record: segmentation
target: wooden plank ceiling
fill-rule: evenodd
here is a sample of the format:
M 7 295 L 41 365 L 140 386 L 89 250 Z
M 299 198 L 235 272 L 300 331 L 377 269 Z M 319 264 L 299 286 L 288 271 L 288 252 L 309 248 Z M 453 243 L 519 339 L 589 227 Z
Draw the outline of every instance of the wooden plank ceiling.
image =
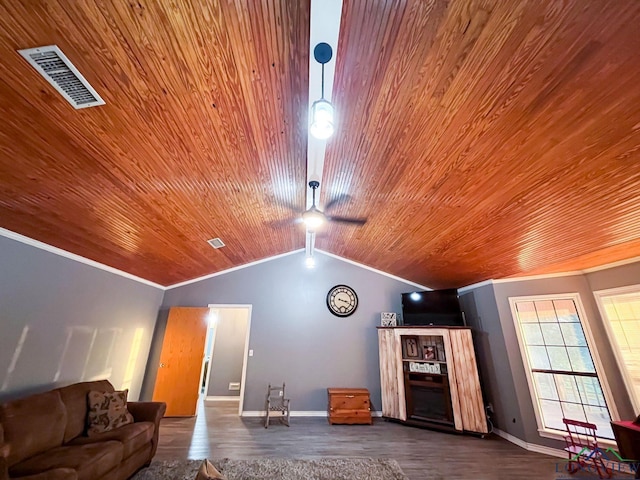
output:
M 348 192 L 353 198 L 334 213 L 369 218 L 361 229 L 333 224 L 317 242 L 319 248 L 433 287 L 463 286 L 489 278 L 582 269 L 640 255 L 640 2 L 635 0 L 463 1 L 442 2 L 374 0 L 345 2 L 334 87 L 334 103 L 339 116 L 336 138 L 330 144 L 325 166 L 324 200 Z
M 0 2 L 0 117 L 0 226 L 10 230 L 159 283 L 166 285 L 304 247 L 304 232 L 294 228 L 278 230 L 268 228 L 269 223 L 290 214 L 288 204 L 304 210 L 308 84 L 309 2 L 272 1 L 268 2 L 154 1 L 4 1 Z M 76 111 L 35 72 L 15 50 L 57 44 L 105 100 L 105 106 Z M 219 236 L 228 246 L 215 251 L 205 241 Z
M 640 255 L 640 16 L 638 0 L 494 1 L 344 0 L 333 97 L 338 117 L 337 133 L 328 143 L 320 206 L 341 195 L 351 196 L 330 211 L 332 215 L 369 218 L 365 226 L 331 224 L 317 238 L 318 248 L 432 287 L 461 286 L 490 278 L 581 269 Z M 166 286 L 305 246 L 303 231 L 288 220 L 304 208 L 309 40 L 309 0 L 137 2 L 0 0 L 0 226 Z M 104 106 L 75 111 L 16 53 L 17 49 L 57 44 L 108 103 Z M 219 235 L 228 246 L 214 251 L 204 241 Z

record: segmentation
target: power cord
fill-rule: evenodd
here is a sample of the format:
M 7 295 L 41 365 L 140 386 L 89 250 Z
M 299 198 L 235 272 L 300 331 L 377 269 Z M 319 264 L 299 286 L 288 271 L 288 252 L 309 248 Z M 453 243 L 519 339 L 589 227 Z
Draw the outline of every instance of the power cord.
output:
M 485 406 L 485 409 L 486 415 L 488 430 L 488 434 L 491 434 L 493 431 L 493 424 L 491 420 L 491 416 L 493 413 L 493 407 L 491 403 L 490 403 Z

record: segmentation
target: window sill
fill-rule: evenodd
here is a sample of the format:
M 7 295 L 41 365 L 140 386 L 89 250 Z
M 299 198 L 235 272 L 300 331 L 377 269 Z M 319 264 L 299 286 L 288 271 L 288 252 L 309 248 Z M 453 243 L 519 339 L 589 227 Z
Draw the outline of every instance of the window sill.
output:
M 564 442 L 565 440 L 566 433 L 554 430 L 538 429 L 538 432 L 541 437 L 552 439 Z M 602 438 L 598 437 L 598 444 L 605 446 L 609 446 L 617 448 L 617 444 L 615 440 Z

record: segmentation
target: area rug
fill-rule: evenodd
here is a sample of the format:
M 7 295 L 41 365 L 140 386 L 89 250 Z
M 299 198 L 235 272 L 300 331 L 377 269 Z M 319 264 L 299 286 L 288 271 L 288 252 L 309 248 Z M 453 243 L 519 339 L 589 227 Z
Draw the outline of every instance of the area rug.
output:
M 209 459 L 229 480 L 408 480 L 396 460 L 389 459 L 357 458 L 326 458 L 314 460 L 307 460 L 276 458 L 269 458 L 249 460 L 224 459 Z M 153 462 L 151 466 L 138 472 L 131 480 L 193 480 L 202 460 L 188 460 L 184 461 L 173 461 Z

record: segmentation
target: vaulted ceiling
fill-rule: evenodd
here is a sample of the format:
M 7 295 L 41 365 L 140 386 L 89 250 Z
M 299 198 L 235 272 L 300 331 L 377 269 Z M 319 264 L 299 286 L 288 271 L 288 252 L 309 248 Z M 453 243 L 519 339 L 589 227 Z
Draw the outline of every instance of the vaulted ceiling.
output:
M 498 1 L 344 0 L 332 100 L 338 113 L 337 132 L 328 142 L 322 184 L 321 206 L 340 196 L 330 214 L 368 218 L 365 226 L 330 224 L 317 236 L 317 248 L 431 287 L 457 287 L 490 278 L 583 269 L 640 255 L 640 3 L 635 0 Z M 133 2 L 0 0 L 0 227 L 164 285 L 168 285 L 304 247 L 305 231 L 291 220 L 305 208 L 310 1 L 137 1 Z M 76 111 L 15 51 L 50 44 L 58 45 L 107 103 L 103 106 Z M 215 251 L 205 241 L 220 236 L 227 246 Z

